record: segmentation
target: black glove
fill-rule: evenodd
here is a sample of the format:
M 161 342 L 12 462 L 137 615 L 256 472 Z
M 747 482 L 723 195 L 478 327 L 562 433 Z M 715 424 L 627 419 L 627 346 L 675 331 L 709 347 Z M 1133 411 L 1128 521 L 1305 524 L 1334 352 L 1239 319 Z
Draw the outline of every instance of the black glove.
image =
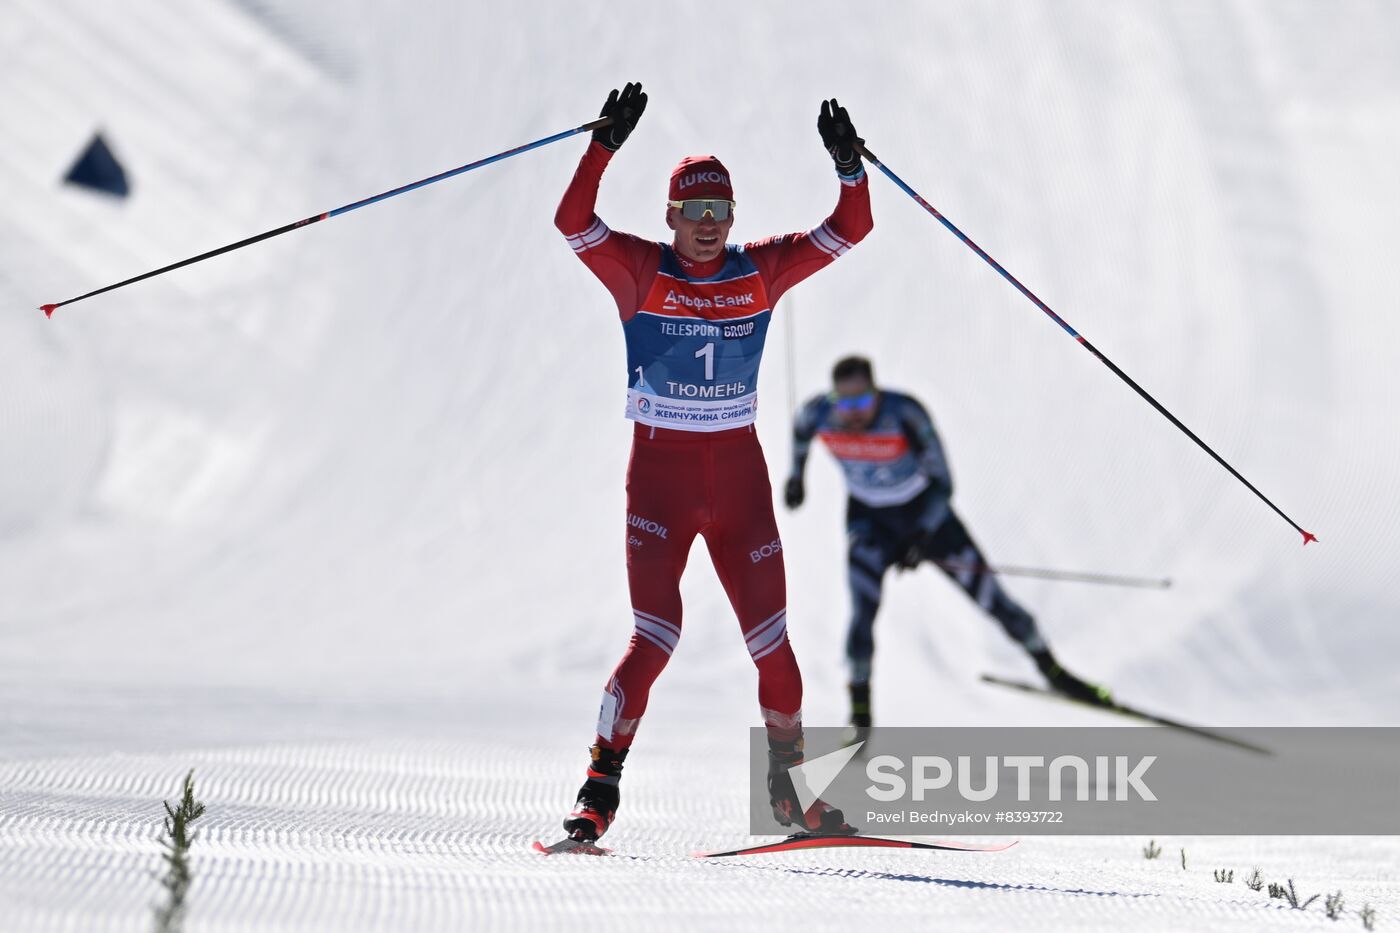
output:
M 863 144 L 864 140 L 857 135 L 845 108 L 840 106 L 836 98 L 822 103 L 817 125 L 823 144 L 832 157 L 840 174 L 851 177 L 861 170 L 861 158 L 855 147 L 857 143 Z
M 598 128 L 593 131 L 593 139 L 609 150 L 615 152 L 620 148 L 635 127 L 646 107 L 647 95 L 642 92 L 641 84 L 629 82 L 620 93 L 617 89 L 613 89 L 598 116 L 614 118 L 611 125 Z
M 795 509 L 802 505 L 805 499 L 805 489 L 803 479 L 798 476 L 792 476 L 787 480 L 784 491 L 784 501 L 789 509 Z
M 902 572 L 908 570 L 916 569 L 926 558 L 923 541 L 917 539 L 909 545 L 903 556 L 898 561 L 898 569 Z

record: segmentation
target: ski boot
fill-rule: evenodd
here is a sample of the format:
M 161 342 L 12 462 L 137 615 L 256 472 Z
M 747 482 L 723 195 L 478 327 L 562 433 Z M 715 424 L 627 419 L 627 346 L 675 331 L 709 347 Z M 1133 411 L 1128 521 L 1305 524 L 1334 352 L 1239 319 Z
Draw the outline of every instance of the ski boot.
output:
M 848 746 L 867 741 L 869 737 L 872 721 L 870 702 L 870 683 L 852 683 L 848 684 L 851 700 L 851 724 L 842 732 L 842 745 Z
M 587 779 L 579 791 L 575 808 L 562 824 L 570 839 L 578 842 L 593 843 L 606 832 L 614 818 L 620 799 L 618 783 L 628 749 L 617 751 L 594 744 L 591 748 L 591 760 L 587 773 Z
M 1047 648 L 1031 653 L 1031 657 L 1042 674 L 1053 689 L 1067 697 L 1093 705 L 1104 706 L 1113 706 L 1113 700 L 1109 691 L 1104 687 L 1087 682 L 1072 674 L 1062 667 Z
M 842 811 L 817 798 L 804 811 L 788 770 L 803 763 L 802 739 L 792 742 L 770 742 L 767 784 L 774 816 L 780 825 L 793 827 L 796 832 L 846 835 L 855 834 L 858 830 L 846 823 Z

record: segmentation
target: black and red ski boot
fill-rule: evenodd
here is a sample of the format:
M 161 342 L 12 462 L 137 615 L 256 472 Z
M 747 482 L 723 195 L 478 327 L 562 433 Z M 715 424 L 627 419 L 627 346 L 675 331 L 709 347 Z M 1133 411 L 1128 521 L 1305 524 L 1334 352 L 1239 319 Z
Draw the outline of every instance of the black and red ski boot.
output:
M 620 796 L 618 784 L 628 749 L 613 750 L 595 744 L 591 749 L 591 761 L 587 771 L 587 779 L 579 791 L 575 807 L 562 824 L 570 839 L 581 842 L 593 843 L 606 832 L 614 818 L 619 804 Z
M 788 770 L 803 763 L 803 741 L 799 739 L 794 742 L 770 741 L 767 783 L 774 816 L 780 825 L 793 827 L 800 832 L 828 834 L 855 834 L 858 830 L 846 823 L 842 811 L 817 797 L 804 811 Z

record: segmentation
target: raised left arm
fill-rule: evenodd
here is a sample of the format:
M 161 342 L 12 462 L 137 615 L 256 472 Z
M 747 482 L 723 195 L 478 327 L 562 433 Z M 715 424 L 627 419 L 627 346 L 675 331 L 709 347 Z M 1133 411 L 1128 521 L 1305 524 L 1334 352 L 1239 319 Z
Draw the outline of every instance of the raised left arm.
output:
M 823 223 L 809 231 L 779 236 L 749 244 L 746 248 L 763 278 L 771 304 L 775 305 L 785 291 L 842 255 L 873 229 L 868 180 L 854 144 L 860 141 L 843 107 L 833 100 L 823 102 L 817 125 L 824 146 L 833 158 L 840 183 L 840 193 L 836 207 Z

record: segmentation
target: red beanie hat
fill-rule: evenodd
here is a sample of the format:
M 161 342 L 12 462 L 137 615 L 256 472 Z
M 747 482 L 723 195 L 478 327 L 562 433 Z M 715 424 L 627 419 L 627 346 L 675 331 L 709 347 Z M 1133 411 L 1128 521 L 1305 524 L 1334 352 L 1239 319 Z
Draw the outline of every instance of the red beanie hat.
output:
M 669 200 L 706 199 L 733 200 L 733 191 L 728 171 L 715 156 L 689 156 L 681 160 L 670 175 Z

